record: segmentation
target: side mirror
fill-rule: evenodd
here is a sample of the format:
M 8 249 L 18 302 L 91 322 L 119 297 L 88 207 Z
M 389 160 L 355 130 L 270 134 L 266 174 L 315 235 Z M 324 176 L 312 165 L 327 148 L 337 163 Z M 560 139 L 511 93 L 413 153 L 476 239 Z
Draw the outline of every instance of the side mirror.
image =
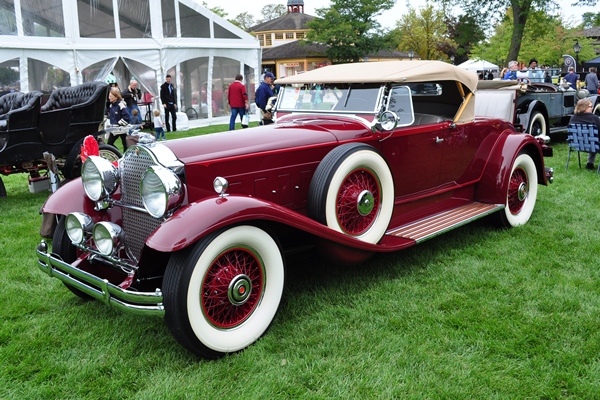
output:
M 390 111 L 385 111 L 376 116 L 374 120 L 371 128 L 374 133 L 377 131 L 391 131 L 397 127 L 398 121 L 398 117 L 394 112 Z

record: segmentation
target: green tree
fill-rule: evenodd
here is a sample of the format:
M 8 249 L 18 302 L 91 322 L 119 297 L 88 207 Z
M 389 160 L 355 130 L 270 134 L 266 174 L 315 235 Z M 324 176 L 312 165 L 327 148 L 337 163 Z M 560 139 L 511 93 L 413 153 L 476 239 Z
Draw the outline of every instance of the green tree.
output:
M 375 18 L 393 7 L 395 0 L 331 0 L 331 7 L 321 8 L 316 10 L 318 17 L 308 23 L 309 31 L 306 38 L 309 43 L 320 43 L 329 45 L 327 52 L 327 57 L 335 63 L 348 62 L 356 62 L 367 55 L 375 54 L 380 50 L 388 47 L 387 36 Z
M 428 4 L 417 11 L 412 7 L 408 9 L 408 13 L 404 15 L 396 23 L 397 34 L 400 39 L 398 49 L 402 51 L 408 51 L 412 49 L 421 59 L 435 60 L 440 59 L 447 60 L 452 49 L 456 49 L 457 45 L 449 38 L 445 15 L 442 10 L 436 10 L 433 5 Z
M 461 15 L 457 17 L 446 14 L 445 23 L 447 27 L 447 35 L 456 46 L 451 46 L 450 42 L 442 43 L 441 47 L 441 51 L 445 54 L 451 55 L 455 57 L 454 62 L 457 65 L 468 60 L 473 46 L 485 39 L 485 33 L 478 19 L 466 14 Z
M 282 4 L 267 4 L 261 8 L 260 14 L 261 18 L 258 19 L 257 23 L 266 22 L 280 17 L 287 14 L 287 8 Z
M 207 9 L 225 19 L 228 14 L 223 8 L 219 6 L 213 7 L 209 7 L 207 3 L 204 0 L 202 4 L 206 9 Z
M 257 22 L 255 21 L 253 16 L 247 12 L 244 12 L 239 14 L 233 19 L 228 20 L 228 21 L 242 29 L 246 31 L 251 27 L 257 24 Z
M 567 29 L 560 17 L 550 16 L 541 10 L 530 14 L 530 21 L 524 32 L 519 57 L 514 60 L 527 64 L 530 59 L 535 58 L 540 65 L 559 66 L 563 63 L 563 54 L 573 55 L 573 45 L 577 39 L 582 47 L 579 57 L 580 61 L 590 59 L 595 55 L 590 39 L 576 36 L 576 31 Z M 506 66 L 508 61 L 513 60 L 505 58 L 510 46 L 510 31 L 513 25 L 512 14 L 509 9 L 504 20 L 494 28 L 494 34 L 486 41 L 479 44 L 472 49 L 472 56 L 496 62 Z
M 434 0 L 446 6 L 459 6 L 469 15 L 479 17 L 483 21 L 487 21 L 491 26 L 504 18 L 507 9 L 512 9 L 514 15 L 510 44 L 506 58 L 515 60 L 518 58 L 525 29 L 530 14 L 537 10 L 550 11 L 559 8 L 561 4 L 555 0 L 490 0 L 486 1 L 474 0 Z M 573 5 L 595 5 L 598 0 L 578 0 Z
M 20 76 L 18 71 L 9 67 L 0 67 L 0 85 L 11 85 L 17 81 L 18 79 L 19 81 L 19 76 Z
M 600 26 L 600 13 L 597 13 L 587 12 L 583 14 L 582 15 L 582 21 L 583 19 L 582 27 L 586 29 L 594 27 Z

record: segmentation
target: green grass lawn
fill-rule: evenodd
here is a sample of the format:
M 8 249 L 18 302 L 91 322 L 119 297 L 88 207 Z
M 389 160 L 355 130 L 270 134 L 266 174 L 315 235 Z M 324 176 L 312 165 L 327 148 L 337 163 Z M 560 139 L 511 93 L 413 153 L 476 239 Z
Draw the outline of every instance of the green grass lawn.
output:
M 565 172 L 567 145 L 554 142 L 555 156 L 546 160 L 555 170 L 555 184 L 539 189 L 537 207 L 528 225 L 510 230 L 494 229 L 484 219 L 402 252 L 379 255 L 359 265 L 350 267 L 333 266 L 314 258 L 288 267 L 286 288 L 280 309 L 267 335 L 244 351 L 213 362 L 195 358 L 175 342 L 161 319 L 124 315 L 97 302 L 84 302 L 70 293 L 58 280 L 49 278 L 37 268 L 34 250 L 39 240 L 39 209 L 48 193 L 28 193 L 26 174 L 4 177 L 9 198 L 0 199 L 1 230 L 0 237 L 0 277 L 2 284 L 0 343 L 0 399 L 184 399 L 280 398 L 353 399 L 591 399 L 600 397 L 600 232 L 600 175 L 578 168 L 576 158 Z

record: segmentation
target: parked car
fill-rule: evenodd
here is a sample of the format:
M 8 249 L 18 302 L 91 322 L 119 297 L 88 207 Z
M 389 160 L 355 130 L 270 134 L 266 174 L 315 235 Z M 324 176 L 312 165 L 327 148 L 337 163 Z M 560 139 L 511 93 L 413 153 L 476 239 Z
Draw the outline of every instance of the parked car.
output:
M 10 93 L 0 97 L 0 175 L 8 175 L 18 173 L 28 173 L 32 179 L 48 173 L 48 161 L 44 157 L 45 152 L 53 154 L 58 171 L 66 180 L 79 176 L 81 165 L 79 158 L 81 145 L 85 136 L 101 137 L 104 133 L 99 128 L 104 119 L 108 88 L 105 82 L 88 82 L 74 87 L 59 88 L 50 93 L 43 105 L 43 93 L 38 91 Z M 119 150 L 112 146 L 101 144 L 100 151 L 103 156 L 115 160 L 122 156 Z M 6 196 L 4 185 L 0 177 L 0 197 Z
M 596 94 L 591 94 L 586 90 L 565 89 L 557 85 L 542 83 L 534 83 L 525 80 L 521 82 L 505 80 L 498 81 L 478 81 L 478 100 L 476 107 L 475 114 L 479 116 L 494 116 L 512 121 L 516 125 L 522 126 L 523 131 L 532 135 L 544 137 L 554 133 L 566 131 L 570 118 L 574 112 L 575 105 L 579 99 L 589 97 L 594 107 L 593 111 L 596 115 L 600 115 L 600 97 Z
M 276 103 L 274 124 L 128 148 L 117 167 L 102 158 L 91 156 L 84 162 L 81 179 L 70 182 L 51 196 L 42 209 L 59 217 L 51 251 L 43 240 L 36 250 L 41 270 L 59 279 L 79 297 L 94 298 L 123 311 L 163 317 L 174 337 L 192 353 L 209 359 L 242 350 L 260 338 L 275 317 L 283 292 L 285 267 L 297 248 L 310 248 L 336 262 L 361 263 L 375 253 L 402 250 L 486 215 L 508 227 L 525 224 L 533 213 L 539 186 L 552 182 L 552 170 L 544 167 L 544 156 L 552 152 L 542 141 L 516 131 L 510 121 L 474 117 L 477 76 L 437 60 L 333 65 L 276 81 L 282 86 Z M 424 86 L 435 90 L 418 91 Z

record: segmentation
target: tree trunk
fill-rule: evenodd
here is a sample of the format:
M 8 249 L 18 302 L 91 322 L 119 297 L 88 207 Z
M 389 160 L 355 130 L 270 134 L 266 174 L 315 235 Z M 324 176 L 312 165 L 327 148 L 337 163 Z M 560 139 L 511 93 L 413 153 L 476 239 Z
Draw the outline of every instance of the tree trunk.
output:
M 511 4 L 513 12 L 513 31 L 511 39 L 511 42 L 507 59 L 509 61 L 514 60 L 518 61 L 518 57 L 524 32 L 525 26 L 531 7 L 531 0 L 522 1 L 522 5 L 520 0 L 511 0 Z

